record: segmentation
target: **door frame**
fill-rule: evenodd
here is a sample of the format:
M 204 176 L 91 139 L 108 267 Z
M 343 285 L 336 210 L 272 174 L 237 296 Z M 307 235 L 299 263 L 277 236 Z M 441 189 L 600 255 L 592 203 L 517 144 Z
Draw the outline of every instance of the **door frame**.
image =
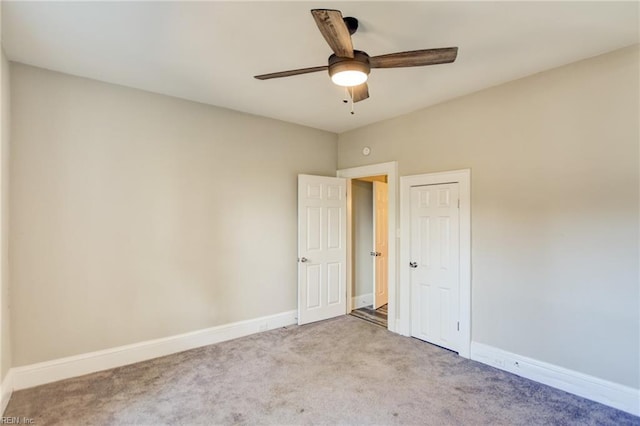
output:
M 460 266 L 459 285 L 460 331 L 461 335 L 460 340 L 459 355 L 465 358 L 470 358 L 471 334 L 471 199 L 470 187 L 471 170 L 467 169 L 406 176 L 400 177 L 400 264 L 399 299 L 397 332 L 406 336 L 410 336 L 411 326 L 411 289 L 409 264 L 410 260 L 410 236 L 411 200 L 410 193 L 411 187 L 429 185 L 449 183 L 459 183 L 460 208 L 459 214 L 460 228 L 460 241 L 459 254 Z
M 351 180 L 352 179 L 381 175 L 387 175 L 388 193 L 388 316 L 388 330 L 398 333 L 397 320 L 398 304 L 396 280 L 396 268 L 397 262 L 396 247 L 397 223 L 396 225 L 398 177 L 397 161 L 388 162 L 338 170 L 337 177 L 346 178 L 347 182 L 347 265 L 346 269 L 347 277 L 346 283 L 347 291 L 347 315 L 352 309 L 352 268 L 352 228 L 353 230 Z

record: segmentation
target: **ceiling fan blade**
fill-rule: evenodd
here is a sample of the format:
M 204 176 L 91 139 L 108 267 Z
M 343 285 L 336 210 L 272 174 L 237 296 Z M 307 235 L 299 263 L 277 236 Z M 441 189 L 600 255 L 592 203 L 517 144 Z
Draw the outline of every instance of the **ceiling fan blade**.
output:
M 291 70 L 260 75 L 254 76 L 254 78 L 261 80 L 265 80 L 274 78 L 278 78 L 298 75 L 303 74 L 316 72 L 321 71 L 326 71 L 328 68 L 328 66 L 319 66 L 315 67 Z
M 446 48 L 429 49 L 401 52 L 371 57 L 369 59 L 371 68 L 390 68 L 405 67 L 422 66 L 455 62 L 457 55 L 458 47 L 450 47 Z
M 343 19 L 341 12 L 337 10 L 321 9 L 313 9 L 311 12 L 320 31 L 329 45 L 336 55 L 340 57 L 353 58 L 354 56 L 353 47 L 349 31 Z
M 368 86 L 366 82 L 352 88 L 348 88 L 349 93 L 352 97 L 354 103 L 367 99 L 369 96 Z

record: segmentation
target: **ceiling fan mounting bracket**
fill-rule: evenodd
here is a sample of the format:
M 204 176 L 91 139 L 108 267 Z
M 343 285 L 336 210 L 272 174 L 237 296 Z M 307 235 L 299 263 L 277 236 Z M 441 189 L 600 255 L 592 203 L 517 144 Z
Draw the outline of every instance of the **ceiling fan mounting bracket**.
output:
M 346 25 L 350 35 L 352 35 L 357 31 L 359 23 L 358 24 L 358 19 L 353 17 L 344 17 L 343 20 L 345 24 Z

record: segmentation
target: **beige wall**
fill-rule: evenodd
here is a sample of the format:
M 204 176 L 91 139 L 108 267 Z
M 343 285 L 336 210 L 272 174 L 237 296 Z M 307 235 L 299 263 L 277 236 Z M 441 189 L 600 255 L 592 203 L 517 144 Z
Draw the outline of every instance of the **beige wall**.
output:
M 12 64 L 12 102 L 11 235 L 13 366 L 18 366 L 296 309 L 296 174 L 303 173 L 335 176 L 337 138 L 335 134 L 17 64 Z
M 638 48 L 626 49 L 499 86 L 418 112 L 340 135 L 336 154 L 336 136 L 329 133 L 21 65 L 12 64 L 11 234 L 13 367 L 295 309 L 296 203 L 296 173 L 331 175 L 338 169 L 397 160 L 401 175 L 472 168 L 473 340 L 636 388 L 640 387 L 639 351 L 638 225 L 639 163 Z M 8 369 L 7 294 L 6 254 L 2 253 L 2 373 Z M 5 231 L 8 127 L 2 124 L 2 226 Z M 3 124 L 7 117 L 6 74 L 3 67 Z M 364 145 L 373 148 L 370 157 L 360 155 Z
M 4 379 L 12 363 L 11 356 L 10 309 L 9 288 L 9 204 L 9 149 L 10 127 L 10 85 L 9 64 L 2 49 L 0 48 L 1 57 L 0 74 L 0 114 L 1 118 L 0 139 L 0 284 L 0 381 Z
M 639 80 L 638 50 L 635 46 L 502 85 L 398 118 L 339 135 L 339 169 L 396 160 L 402 175 L 472 168 L 472 336 L 475 341 L 636 388 L 640 387 L 639 250 Z M 363 146 L 371 146 L 370 157 L 361 156 Z

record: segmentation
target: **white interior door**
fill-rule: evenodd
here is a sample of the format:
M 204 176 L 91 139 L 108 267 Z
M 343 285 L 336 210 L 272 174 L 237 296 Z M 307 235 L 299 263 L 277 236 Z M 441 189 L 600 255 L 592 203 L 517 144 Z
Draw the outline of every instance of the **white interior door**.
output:
M 411 297 L 411 335 L 418 338 L 455 351 L 459 349 L 459 272 L 460 268 L 459 257 L 459 204 L 458 183 L 411 187 L 410 193 L 411 197 L 410 265 Z
M 388 303 L 388 210 L 388 183 L 375 181 L 373 183 L 373 224 L 374 246 L 375 257 L 374 266 L 374 310 Z
M 298 175 L 298 324 L 305 324 L 346 314 L 346 179 L 339 178 L 305 175 Z

